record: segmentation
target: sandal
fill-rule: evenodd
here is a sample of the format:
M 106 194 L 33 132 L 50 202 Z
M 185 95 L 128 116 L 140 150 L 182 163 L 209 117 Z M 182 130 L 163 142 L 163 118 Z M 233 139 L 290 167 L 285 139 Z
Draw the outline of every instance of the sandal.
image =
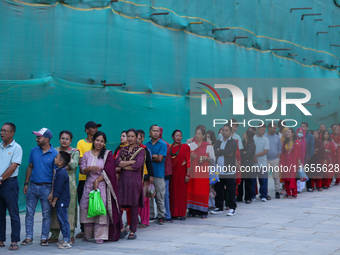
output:
M 133 240 L 137 238 L 137 237 L 136 233 L 133 233 L 131 231 L 127 239 L 129 240 Z
M 95 242 L 97 244 L 103 244 L 104 242 L 104 240 L 100 239 L 96 239 Z
M 87 236 L 83 236 L 82 238 L 82 242 L 83 241 L 85 242 L 89 240 L 85 237 Z
M 49 244 L 50 243 L 56 243 L 60 240 L 56 239 L 53 239 L 51 238 L 47 240 Z
M 9 250 L 18 250 L 19 248 L 18 244 L 10 244 Z
M 267 200 L 271 200 L 271 198 L 268 194 L 267 196 Z
M 202 215 L 201 219 L 207 219 L 207 215 Z
M 283 196 L 284 199 L 290 198 L 290 196 L 286 194 L 286 195 Z
M 193 216 L 194 215 L 188 214 L 187 213 L 187 218 L 192 218 Z
M 120 235 L 120 239 L 124 239 L 124 237 L 129 233 L 125 230 L 123 231 L 121 231 Z
M 247 200 L 246 203 L 246 204 L 250 204 L 251 202 L 251 200 Z
M 21 245 L 26 246 L 24 245 L 29 245 L 33 244 L 33 240 L 26 238 L 25 240 L 21 242 Z
M 49 246 L 49 244 L 47 240 L 45 239 L 44 239 L 40 241 L 40 245 L 43 246 Z
M 5 245 L 2 241 L 2 244 L 0 244 L 0 248 L 3 247 L 5 247 Z
M 297 197 L 298 196 L 293 196 L 295 195 L 291 196 L 291 199 L 296 199 Z
M 72 238 L 71 236 L 70 241 L 72 244 L 75 242 L 75 238 L 73 237 Z
M 137 227 L 140 228 L 146 228 L 148 226 L 144 224 L 141 224 Z

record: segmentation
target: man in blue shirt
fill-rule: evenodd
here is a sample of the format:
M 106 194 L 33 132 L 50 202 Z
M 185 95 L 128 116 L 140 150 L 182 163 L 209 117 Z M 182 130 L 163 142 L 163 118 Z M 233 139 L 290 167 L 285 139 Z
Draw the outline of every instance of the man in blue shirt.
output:
M 268 171 L 271 171 L 274 182 L 275 192 L 275 197 L 280 200 L 280 192 L 281 188 L 280 181 L 280 176 L 279 165 L 282 147 L 280 138 L 276 133 L 277 127 L 276 123 L 269 123 L 268 126 L 268 132 L 264 135 L 269 141 L 269 150 L 267 154 L 267 163 Z
M 306 164 L 314 154 L 314 150 L 315 142 L 313 135 L 308 132 L 308 126 L 309 126 L 307 122 L 303 122 L 302 121 L 301 126 L 305 131 L 306 135 L 305 137 L 306 143 L 306 155 L 305 159 L 308 159 L 306 160 Z M 307 191 L 312 192 L 314 191 L 311 186 L 311 180 L 309 179 L 306 184 L 307 188 Z
M 17 127 L 12 123 L 5 123 L 1 129 L 1 137 L 2 141 L 0 145 L 0 247 L 4 247 L 6 239 L 6 210 L 7 208 L 11 219 L 11 225 L 12 229 L 10 250 L 18 250 L 17 242 L 20 242 L 20 232 L 21 226 L 19 214 L 18 200 L 19 186 L 17 178 L 22 159 L 23 152 L 21 146 L 14 141 L 13 137 Z
M 162 225 L 164 224 L 165 210 L 164 202 L 165 194 L 165 164 L 164 164 L 167 153 L 167 146 L 165 142 L 160 139 L 160 130 L 158 125 L 151 125 L 149 133 L 151 139 L 145 144 L 151 152 L 152 156 L 152 162 L 154 173 L 154 184 L 156 192 L 156 196 L 155 197 L 157 205 L 157 210 L 158 214 L 157 216 L 158 220 L 158 224 Z M 150 200 L 150 218 L 154 218 L 154 202 Z
M 60 228 L 63 235 L 63 242 L 60 242 L 58 246 L 59 249 L 67 249 L 72 247 L 70 240 L 70 226 L 68 220 L 68 209 L 70 201 L 70 194 L 69 179 L 67 171 L 65 167 L 68 165 L 71 159 L 70 154 L 64 151 L 60 151 L 54 161 L 57 167 L 54 180 L 53 191 L 53 197 L 52 206 L 56 208 L 57 215 Z
M 43 220 L 42 223 L 42 232 L 40 245 L 44 246 L 48 246 L 47 240 L 49 235 L 49 231 L 51 223 L 51 206 L 48 198 L 51 194 L 52 188 L 52 183 L 54 168 L 54 159 L 58 153 L 50 143 L 52 136 L 52 132 L 46 128 L 43 128 L 37 132 L 32 131 L 36 136 L 37 146 L 31 149 L 29 160 L 29 165 L 26 172 L 26 177 L 24 187 L 24 193 L 26 196 L 26 216 L 25 220 L 26 236 L 25 240 L 20 245 L 28 245 L 32 244 L 33 238 L 33 234 L 34 216 L 37 203 L 39 198 L 41 203 Z M 28 186 L 29 181 L 30 181 L 30 185 Z

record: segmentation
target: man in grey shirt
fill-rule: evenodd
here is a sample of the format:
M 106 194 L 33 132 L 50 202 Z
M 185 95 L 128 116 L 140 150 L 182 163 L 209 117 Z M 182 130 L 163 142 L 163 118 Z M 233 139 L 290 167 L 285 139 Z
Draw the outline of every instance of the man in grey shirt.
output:
M 269 140 L 265 137 L 264 136 L 266 130 L 266 126 L 264 123 L 262 126 L 258 128 L 258 130 L 257 134 L 254 138 L 256 149 L 254 157 L 254 162 L 255 162 L 254 166 L 256 166 L 256 170 L 257 171 L 253 170 L 252 191 L 252 197 L 253 201 L 255 201 L 256 193 L 255 186 L 256 188 L 256 178 L 259 177 L 260 187 L 260 197 L 262 201 L 263 202 L 267 202 L 265 201 L 270 200 L 270 198 L 267 193 L 268 193 L 268 182 L 267 161 L 267 157 L 266 155 L 269 149 Z

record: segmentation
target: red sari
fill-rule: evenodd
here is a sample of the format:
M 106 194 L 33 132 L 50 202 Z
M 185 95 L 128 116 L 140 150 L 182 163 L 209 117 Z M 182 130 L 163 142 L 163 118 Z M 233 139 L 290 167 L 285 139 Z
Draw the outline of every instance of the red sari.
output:
M 340 134 L 337 136 L 336 137 L 333 133 L 331 136 L 331 137 L 336 144 L 338 145 L 337 147 L 336 154 L 336 158 L 334 164 L 336 164 L 340 165 L 340 146 L 337 144 L 340 144 Z M 336 180 L 335 184 L 338 185 L 340 181 L 340 172 L 336 172 L 336 174 L 335 172 Z
M 199 172 L 195 172 L 196 166 L 202 167 L 208 169 L 209 164 L 206 160 L 200 163 L 200 157 L 205 156 L 209 157 L 209 155 L 206 151 L 208 146 L 212 146 L 207 142 L 203 141 L 201 145 L 191 152 L 197 155 L 196 158 L 191 160 L 190 180 L 188 184 L 187 203 L 187 207 L 193 211 L 201 214 L 202 215 L 207 215 L 209 207 L 209 194 L 210 190 L 209 183 L 209 170 L 205 173 Z
M 301 147 L 300 143 L 297 139 L 294 144 L 291 145 L 291 147 L 287 149 L 285 143 L 283 143 L 282 148 L 282 150 L 280 162 L 280 166 L 285 167 L 285 169 L 282 168 L 282 180 L 283 180 L 285 184 L 285 188 L 288 196 L 297 196 L 297 187 L 296 176 L 299 166 L 298 160 L 300 159 L 301 161 Z
M 173 147 L 173 144 L 170 149 L 172 157 L 171 155 L 172 167 L 172 176 L 170 182 L 170 209 L 172 217 L 185 217 L 187 209 L 187 193 L 188 185 L 185 181 L 185 177 L 187 172 L 187 168 L 190 168 L 190 147 L 186 144 L 180 144 L 180 145 Z M 175 154 L 178 152 L 177 156 Z
M 326 160 L 325 164 L 327 165 L 327 170 L 329 171 L 323 172 L 323 174 L 322 186 L 328 188 L 330 188 L 329 187 L 332 181 L 332 178 L 334 174 L 334 166 L 336 158 L 336 148 L 334 143 L 332 142 L 334 141 L 328 141 L 328 144 L 324 143 L 324 146 L 325 150 L 330 150 L 330 152 L 325 152 L 324 156 L 324 160 Z

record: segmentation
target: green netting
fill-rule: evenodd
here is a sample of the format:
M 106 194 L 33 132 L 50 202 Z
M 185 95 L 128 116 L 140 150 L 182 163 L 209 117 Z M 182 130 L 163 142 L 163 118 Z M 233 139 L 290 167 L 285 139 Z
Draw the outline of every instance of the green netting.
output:
M 339 70 L 333 66 L 339 66 L 340 47 L 330 46 L 339 44 L 339 27 L 328 27 L 332 25 L 340 25 L 340 10 L 333 0 L 295 1 L 263 0 L 255 1 L 241 0 L 219 1 L 163 1 L 142 0 L 113 2 L 98 0 L 67 0 L 63 3 L 52 0 L 0 0 L 0 105 L 0 122 L 13 121 L 18 127 L 16 138 L 25 151 L 19 178 L 22 186 L 30 149 L 36 145 L 31 131 L 46 127 L 50 128 L 55 136 L 51 143 L 58 146 L 57 135 L 62 129 L 70 129 L 75 135 L 73 145 L 80 139 L 85 137 L 84 125 L 89 119 L 102 123 L 104 132 L 108 133 L 109 142 L 108 147 L 112 150 L 118 142 L 120 130 L 132 127 L 146 129 L 152 124 L 157 123 L 165 128 L 165 138 L 170 142 L 170 133 L 177 128 L 183 129 L 185 138 L 190 136 L 190 107 L 188 93 L 191 78 L 339 78 Z M 324 79 L 321 85 L 316 85 L 322 93 L 313 93 L 313 103 L 319 102 L 334 107 L 316 112 L 318 118 L 306 119 L 315 124 L 320 120 L 328 124 L 338 121 L 339 99 L 338 83 Z M 103 88 L 101 80 L 111 83 L 126 83 L 126 87 L 114 88 Z M 321 16 L 300 18 L 303 13 L 322 13 Z M 295 7 L 314 7 L 310 10 L 289 11 Z M 231 29 L 212 33 L 212 29 L 230 27 Z M 170 12 L 164 16 L 150 16 L 156 12 Z M 21 208 L 25 204 L 22 193 L 19 201 Z M 290 48 L 288 51 L 272 51 L 276 48 Z M 188 24 L 191 22 L 204 22 L 201 24 Z M 235 39 L 236 35 L 248 38 Z M 329 32 L 317 35 L 318 31 Z M 323 21 L 314 21 L 317 17 Z M 137 95 L 130 92 L 142 92 Z
M 108 141 L 107 148 L 113 151 L 120 142 L 120 131 L 132 128 L 142 129 L 148 134 L 149 125 L 156 124 L 164 127 L 164 138 L 170 142 L 172 130 L 182 129 L 185 137 L 189 137 L 189 99 L 184 97 L 166 97 L 152 94 L 142 95 L 122 92 L 118 89 L 99 86 L 85 85 L 68 82 L 52 77 L 47 78 L 27 81 L 0 81 L 0 102 L 2 106 L 0 110 L 1 122 L 14 122 L 18 128 L 14 138 L 23 147 L 23 162 L 20 168 L 19 179 L 20 187 L 23 186 L 30 151 L 32 147 L 36 146 L 35 135 L 30 131 L 36 131 L 43 127 L 49 128 L 54 136 L 51 141 L 54 147 L 59 146 L 58 133 L 63 130 L 69 130 L 75 135 L 71 145 L 75 147 L 79 139 L 87 138 L 84 127 L 87 121 L 93 120 L 104 125 L 99 129 L 107 134 Z M 20 208 L 24 209 L 25 204 L 24 195 L 20 191 Z

